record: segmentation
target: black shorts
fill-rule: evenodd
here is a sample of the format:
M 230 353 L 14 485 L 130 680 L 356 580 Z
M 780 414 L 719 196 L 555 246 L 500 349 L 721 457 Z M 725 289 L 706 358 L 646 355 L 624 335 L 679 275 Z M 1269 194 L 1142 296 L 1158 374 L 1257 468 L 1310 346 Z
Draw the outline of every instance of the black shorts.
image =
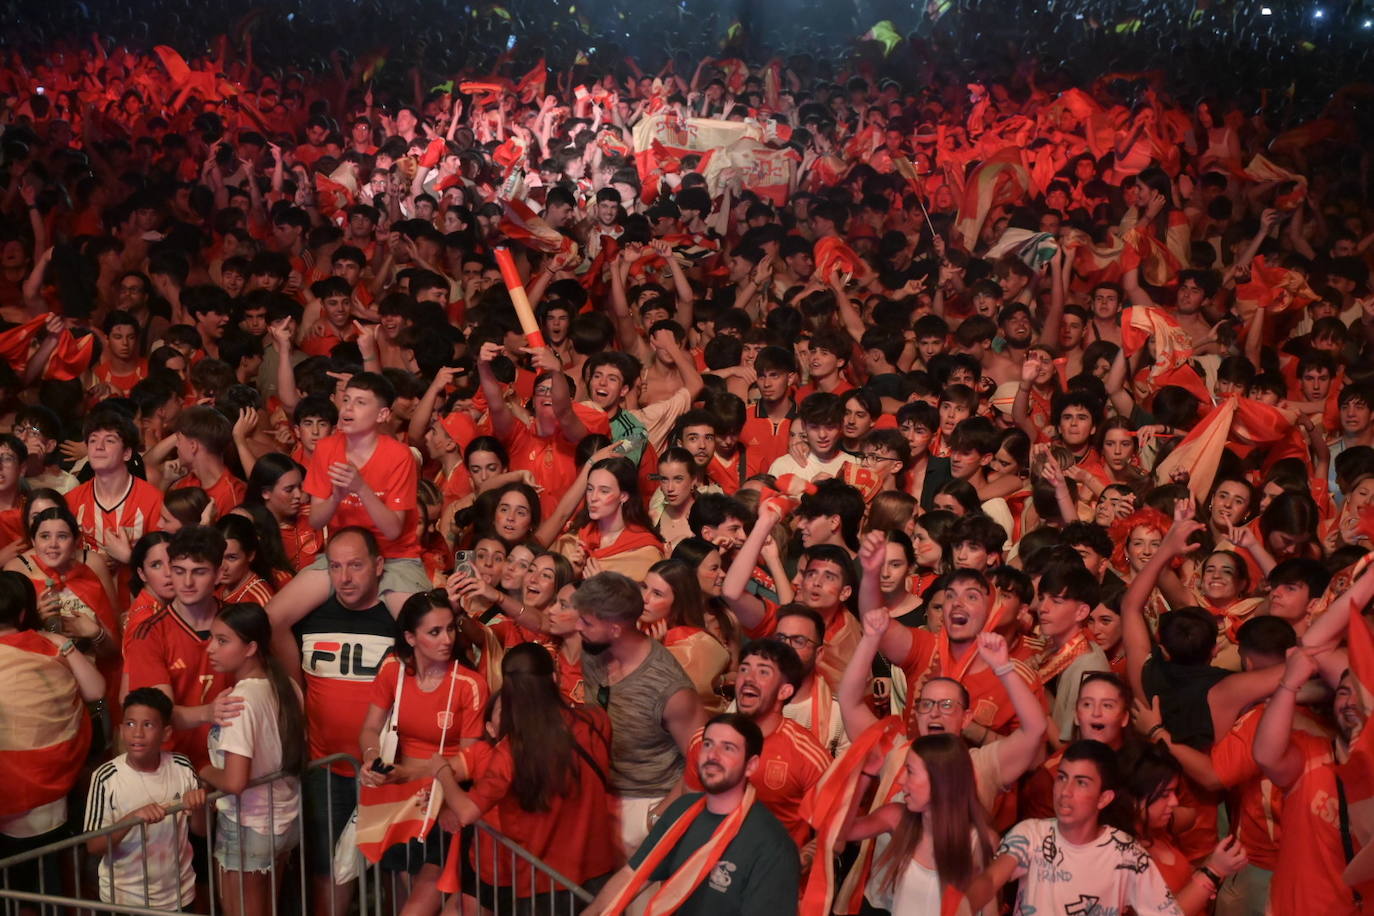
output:
M 307 771 L 302 780 L 303 812 L 304 828 L 301 833 L 307 872 L 312 875 L 331 875 L 335 845 L 357 806 L 358 789 L 356 778 L 336 774 L 326 767 L 317 767 Z

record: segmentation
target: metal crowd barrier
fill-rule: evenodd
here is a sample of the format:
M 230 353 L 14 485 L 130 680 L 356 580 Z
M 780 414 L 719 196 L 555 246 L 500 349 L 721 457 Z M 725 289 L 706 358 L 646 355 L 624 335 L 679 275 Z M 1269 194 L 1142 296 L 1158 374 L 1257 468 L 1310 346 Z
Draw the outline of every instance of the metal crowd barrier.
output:
M 199 912 L 217 916 L 225 910 L 219 898 L 214 857 L 216 821 L 215 802 L 228 794 L 216 791 L 207 795 L 207 875 L 196 874 L 197 892 L 203 883 L 207 891 L 202 901 L 185 900 L 177 877 L 178 910 L 148 906 L 150 887 L 146 824 L 139 824 L 143 892 L 141 903 L 127 901 L 128 894 L 117 892 L 111 867 L 111 890 L 118 903 L 100 900 L 100 858 L 86 852 L 86 841 L 125 830 L 124 826 L 112 826 L 70 837 L 0 860 L 0 916 L 72 916 L 90 914 L 127 914 L 131 916 L 160 916 L 172 912 Z M 464 832 L 462 899 L 458 908 L 460 916 L 480 913 L 495 916 L 573 916 L 593 899 L 592 894 L 555 870 L 491 826 L 480 821 Z M 406 846 L 406 869 L 397 871 L 362 862 L 355 880 L 356 892 L 348 912 L 337 912 L 332 894 L 327 901 L 311 900 L 310 877 L 304 861 L 307 843 L 328 842 L 328 837 L 311 837 L 303 826 L 303 788 L 299 793 L 302 811 L 297 817 L 299 843 L 285 853 L 285 871 L 299 872 L 298 894 L 283 893 L 287 885 L 278 874 L 278 857 L 274 857 L 269 868 L 269 902 L 261 914 L 297 916 L 399 916 L 411 887 L 412 846 Z M 12 888 L 11 871 L 26 864 L 37 868 L 37 892 Z M 309 762 L 307 771 L 342 764 L 352 769 L 355 779 L 362 765 L 349 755 L 337 754 Z M 249 788 L 268 786 L 269 833 L 275 833 L 273 818 L 274 785 L 285 777 L 280 771 L 250 782 Z M 246 911 L 243 882 L 239 881 L 236 911 L 243 916 L 260 916 Z M 188 809 L 181 803 L 166 808 L 168 819 L 186 818 Z M 182 845 L 175 842 L 174 874 L 181 875 Z M 326 811 L 332 811 L 333 781 L 325 780 Z M 59 874 L 58 887 L 48 887 L 54 865 Z M 334 872 L 335 848 L 329 842 L 330 875 Z M 243 850 L 243 826 L 239 824 L 238 846 Z

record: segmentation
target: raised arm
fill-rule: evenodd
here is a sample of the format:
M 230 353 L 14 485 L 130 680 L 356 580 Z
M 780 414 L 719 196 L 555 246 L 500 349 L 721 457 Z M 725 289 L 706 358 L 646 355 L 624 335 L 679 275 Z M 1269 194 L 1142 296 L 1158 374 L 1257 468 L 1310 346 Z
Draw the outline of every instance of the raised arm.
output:
M 880 588 L 881 568 L 885 554 L 886 537 L 882 531 L 873 531 L 865 535 L 860 545 L 859 558 L 864 573 L 860 584 L 858 600 L 861 615 L 866 616 L 870 610 L 881 611 L 886 617 L 888 613 L 882 602 Z M 902 626 L 884 628 L 878 648 L 888 660 L 904 659 L 909 655 L 914 638 L 912 629 Z
M 1127 674 L 1134 695 L 1141 698 L 1146 695 L 1141 681 L 1143 668 L 1152 651 L 1152 641 L 1144 615 L 1144 608 L 1161 572 L 1173 559 L 1186 551 L 1189 538 L 1195 533 L 1205 529 L 1205 525 L 1195 520 L 1192 498 L 1178 501 L 1175 506 L 1174 521 L 1154 555 L 1131 582 L 1121 600 L 1121 613 L 1123 625 L 1123 639 L 1127 656 Z
M 478 373 L 480 385 L 488 403 L 489 413 L 493 431 L 497 438 L 505 443 L 513 433 L 517 422 L 504 398 L 504 393 L 491 368 L 491 362 L 501 354 L 504 348 L 499 344 L 492 342 L 482 344 L 478 358 Z
M 722 587 L 722 597 L 743 625 L 748 629 L 756 628 L 765 621 L 766 607 L 761 599 L 746 590 L 767 538 L 782 516 L 775 503 L 765 501 L 759 508 L 755 525 L 738 551 L 727 572 Z
M 984 632 L 978 636 L 978 654 L 992 670 L 1007 693 L 1019 722 L 1019 727 L 1009 735 L 990 743 L 998 757 L 1001 777 L 1005 784 L 1012 784 L 1033 766 L 1042 749 L 1047 728 L 1047 719 L 1044 707 L 1037 699 L 1026 682 L 1017 672 L 1014 664 L 1010 658 L 1005 638 L 996 633 Z
M 1297 702 L 1297 693 L 1317 670 L 1316 662 L 1305 647 L 1289 653 L 1284 666 L 1284 673 L 1277 689 L 1267 704 L 1256 732 L 1253 747 L 1254 758 L 1266 778 L 1280 788 L 1286 789 L 1292 786 L 1303 773 L 1304 761 L 1302 751 L 1292 740 L 1293 723 Z

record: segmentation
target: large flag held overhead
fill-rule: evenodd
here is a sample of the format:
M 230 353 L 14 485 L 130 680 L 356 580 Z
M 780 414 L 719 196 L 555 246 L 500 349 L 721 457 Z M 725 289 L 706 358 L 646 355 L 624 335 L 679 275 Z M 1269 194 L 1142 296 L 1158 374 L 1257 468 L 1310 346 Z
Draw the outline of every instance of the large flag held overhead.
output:
M 1211 405 L 1212 399 L 1203 380 L 1189 362 L 1193 354 L 1192 340 L 1172 316 L 1161 309 L 1151 307 L 1131 306 L 1122 313 L 1122 345 L 1128 357 L 1134 356 L 1148 343 L 1152 345 L 1153 360 L 1149 366 L 1142 368 L 1133 381 L 1134 395 L 1138 401 L 1148 402 L 1161 387 L 1173 385 L 1184 388 L 1192 393 L 1205 405 Z
M 1156 469 L 1156 480 L 1167 484 L 1177 470 L 1189 472 L 1188 487 L 1195 499 L 1201 504 L 1210 493 L 1223 452 L 1228 448 L 1243 458 L 1257 447 L 1272 447 L 1266 465 L 1285 457 L 1307 457 L 1307 451 L 1301 430 L 1295 426 L 1296 412 L 1283 410 L 1251 399 L 1232 396 L 1223 400 L 1220 405 L 1194 427 Z
M 1023 163 L 1020 148 L 1008 146 L 977 166 L 967 181 L 955 224 L 966 250 L 973 250 L 985 221 L 994 208 L 1011 204 L 1023 199 L 1029 191 L 1031 185 L 1029 172 Z

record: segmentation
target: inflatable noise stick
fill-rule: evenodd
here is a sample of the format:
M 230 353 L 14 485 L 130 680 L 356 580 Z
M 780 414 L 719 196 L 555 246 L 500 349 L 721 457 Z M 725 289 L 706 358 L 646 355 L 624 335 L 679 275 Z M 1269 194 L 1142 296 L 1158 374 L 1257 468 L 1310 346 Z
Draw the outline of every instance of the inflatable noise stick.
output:
M 546 346 L 543 336 L 530 304 L 521 278 L 509 249 L 504 247 L 496 247 L 493 252 L 506 287 L 510 295 L 520 324 L 530 347 L 541 348 Z

